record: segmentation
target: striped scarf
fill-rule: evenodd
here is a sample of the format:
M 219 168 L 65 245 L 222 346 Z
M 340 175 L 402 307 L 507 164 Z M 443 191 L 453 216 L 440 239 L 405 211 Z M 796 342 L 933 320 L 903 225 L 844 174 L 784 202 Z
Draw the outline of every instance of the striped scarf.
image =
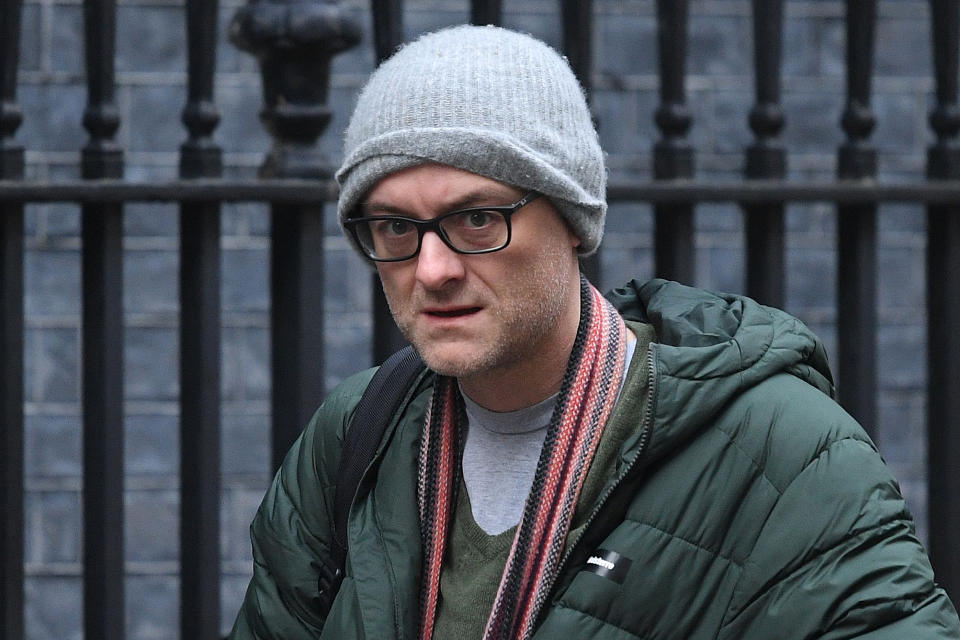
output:
M 615 400 L 625 366 L 626 328 L 617 311 L 581 276 L 581 316 L 576 338 L 537 466 L 535 477 L 519 524 L 484 635 L 484 640 L 525 640 L 531 636 L 538 617 L 552 589 L 580 490 Z M 438 377 L 427 416 L 419 457 L 418 494 L 424 554 L 424 566 L 421 590 L 421 640 L 431 640 L 439 596 L 440 574 L 459 481 L 464 411 L 455 378 Z

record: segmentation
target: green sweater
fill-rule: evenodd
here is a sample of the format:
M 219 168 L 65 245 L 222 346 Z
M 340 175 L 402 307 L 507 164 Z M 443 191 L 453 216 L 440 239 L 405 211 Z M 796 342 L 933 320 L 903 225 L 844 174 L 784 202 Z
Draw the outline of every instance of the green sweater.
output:
M 831 398 L 833 390 L 823 347 L 797 319 L 744 298 L 705 292 L 658 280 L 632 284 L 609 295 L 625 319 L 651 324 L 656 334 L 644 367 L 628 373 L 627 386 L 650 385 L 646 409 L 622 413 L 630 431 L 608 464 L 609 477 L 595 499 L 580 501 L 589 516 L 568 542 L 554 589 L 535 633 L 536 640 L 561 639 L 820 640 L 960 640 L 960 622 L 950 601 L 937 584 L 897 485 L 863 430 Z M 418 634 L 421 553 L 416 492 L 417 451 L 433 376 L 425 373 L 385 435 L 379 451 L 358 487 L 348 523 L 349 554 L 344 582 L 326 619 L 317 605 L 317 580 L 322 564 L 328 562 L 334 482 L 344 432 L 372 371 L 348 379 L 323 404 L 283 463 L 251 527 L 255 571 L 230 638 L 413 640 Z M 619 581 L 590 570 L 590 558 L 602 550 L 619 554 Z M 618 405 L 637 403 L 636 394 L 622 393 Z

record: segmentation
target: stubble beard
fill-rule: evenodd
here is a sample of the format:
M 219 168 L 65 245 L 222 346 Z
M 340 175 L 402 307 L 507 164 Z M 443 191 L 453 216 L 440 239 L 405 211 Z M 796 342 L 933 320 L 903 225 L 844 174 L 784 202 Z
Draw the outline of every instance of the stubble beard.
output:
M 493 317 L 492 325 L 495 330 L 475 337 L 472 353 L 456 357 L 442 356 L 431 348 L 432 338 L 418 334 L 416 323 L 416 313 L 407 313 L 397 308 L 388 294 L 388 304 L 402 334 L 411 343 L 431 369 L 442 375 L 463 378 L 504 370 L 532 355 L 546 343 L 551 335 L 558 329 L 567 299 L 566 278 L 557 276 L 565 271 L 559 260 L 542 260 L 535 263 L 524 275 L 505 286 L 523 290 L 521 295 L 512 295 L 500 300 L 496 305 L 484 307 Z M 409 300 L 406 311 L 419 309 L 422 303 Z

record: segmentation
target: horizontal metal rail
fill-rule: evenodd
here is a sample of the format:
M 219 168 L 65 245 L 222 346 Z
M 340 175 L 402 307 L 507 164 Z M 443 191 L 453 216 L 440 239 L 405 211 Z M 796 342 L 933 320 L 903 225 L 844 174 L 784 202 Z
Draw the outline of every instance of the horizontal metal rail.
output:
M 629 201 L 664 203 L 736 202 L 741 203 L 789 202 L 878 203 L 960 204 L 960 180 L 879 183 L 869 180 L 808 181 L 804 182 L 779 180 L 709 181 L 680 179 L 642 182 L 611 182 L 606 195 L 611 202 Z M 188 202 L 192 201 L 305 203 L 336 200 L 338 186 L 332 181 L 317 181 L 294 179 L 269 179 L 254 181 L 208 180 L 203 179 L 140 183 L 115 179 L 46 182 L 42 181 L 0 181 L 0 202 L 40 203 L 45 202 Z

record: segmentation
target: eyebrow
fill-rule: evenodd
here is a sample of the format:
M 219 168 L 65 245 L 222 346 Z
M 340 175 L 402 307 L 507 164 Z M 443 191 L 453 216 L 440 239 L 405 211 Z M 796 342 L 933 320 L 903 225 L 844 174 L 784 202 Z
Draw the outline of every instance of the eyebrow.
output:
M 466 208 L 485 205 L 496 206 L 508 205 L 513 203 L 512 199 L 518 198 L 505 190 L 511 188 L 504 185 L 503 189 L 494 187 L 482 187 L 467 193 L 457 199 L 447 203 L 437 215 Z M 370 215 L 371 211 L 409 217 L 417 217 L 405 209 L 386 202 L 373 200 L 359 204 L 359 209 L 362 215 Z

